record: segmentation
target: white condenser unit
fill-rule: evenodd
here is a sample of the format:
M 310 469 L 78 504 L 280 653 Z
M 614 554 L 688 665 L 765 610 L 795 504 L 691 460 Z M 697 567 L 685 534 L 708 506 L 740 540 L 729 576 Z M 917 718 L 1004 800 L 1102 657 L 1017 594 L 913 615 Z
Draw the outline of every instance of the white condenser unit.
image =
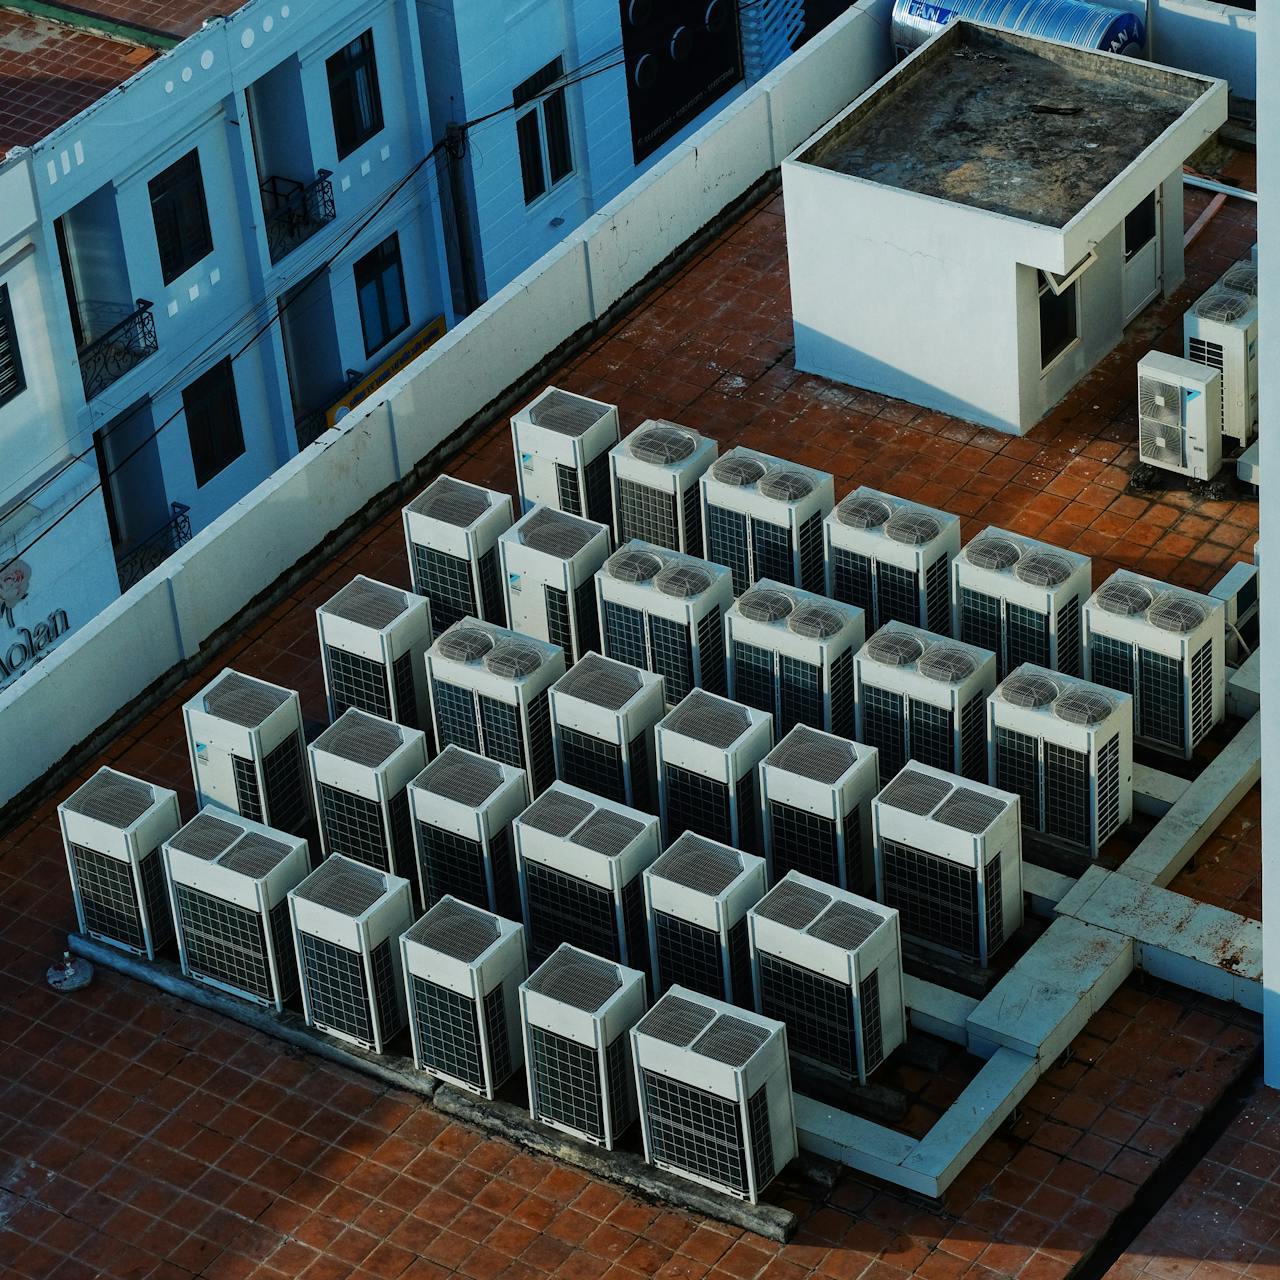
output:
M 408 786 L 427 764 L 425 734 L 352 708 L 344 713 L 308 747 L 321 849 L 325 857 L 340 853 L 354 860 L 411 880 L 416 880 Z
M 827 595 L 865 610 L 867 630 L 873 631 L 892 620 L 946 635 L 951 628 L 950 566 L 960 549 L 960 521 L 956 516 L 862 486 L 841 500 L 824 522 L 824 548 Z
M 1222 466 L 1222 379 L 1218 369 L 1154 351 L 1143 358 L 1138 365 L 1139 461 L 1155 467 L 1199 480 L 1213 480 Z
M 173 937 L 173 921 L 165 885 L 162 845 L 181 825 L 176 793 L 104 766 L 57 807 L 80 932 L 123 950 L 151 958 Z
M 725 567 L 634 540 L 613 554 L 596 577 L 602 632 L 602 653 L 611 658 L 663 676 L 667 705 L 675 705 L 695 686 L 722 695 L 726 689 L 723 618 L 734 598 L 730 571 Z
M 672 422 L 648 420 L 614 447 L 610 455 L 615 535 L 619 546 L 634 538 L 675 551 L 701 557 L 703 550 L 700 478 L 715 460 L 719 449 L 716 441 Z
M 359 575 L 316 611 L 329 716 L 332 722 L 350 707 L 415 728 L 425 728 L 430 708 L 424 678 L 424 657 L 432 636 L 430 606 L 423 597 Z
M 569 670 L 551 689 L 550 704 L 557 777 L 567 783 L 619 803 L 651 812 L 657 804 L 654 728 L 666 711 L 662 676 L 591 652 Z
M 1206 292 L 1184 315 L 1183 355 L 1189 361 L 1216 369 L 1221 375 L 1221 435 L 1238 441 L 1241 446 L 1248 445 L 1258 431 L 1258 306 L 1256 298 L 1218 285 Z
M 898 912 L 879 904 L 791 870 L 749 913 L 757 1012 L 785 1023 L 791 1056 L 862 1084 L 906 1038 L 906 1018 Z
M 772 884 L 793 870 L 863 896 L 871 896 L 874 889 L 874 871 L 871 800 L 879 788 L 876 749 L 798 724 L 773 748 L 759 767 L 765 855 Z
M 609 453 L 620 437 L 617 407 L 550 386 L 511 419 L 517 481 L 523 513 L 540 504 L 608 525 L 611 521 L 609 482 Z
M 767 890 L 765 864 L 763 859 L 686 831 L 643 873 L 654 990 L 659 993 L 676 984 L 730 1003 L 749 1006 L 753 1003 L 747 912 Z
M 1087 602 L 1085 612 L 1085 675 L 1095 683 L 1133 695 L 1134 741 L 1188 758 L 1225 714 L 1225 611 L 1221 600 L 1183 590 L 1124 570 L 1117 570 Z
M 1245 294 L 1251 298 L 1259 297 L 1258 272 L 1255 243 L 1252 249 L 1250 258 L 1240 260 L 1233 264 L 1221 278 L 1219 282 L 1221 287 Z
M 637 1116 L 636 1095 L 628 1032 L 647 1009 L 645 974 L 566 944 L 559 947 L 520 987 L 521 1009 L 530 1114 L 534 1120 L 610 1150 Z
M 497 546 L 498 538 L 513 523 L 511 496 L 441 474 L 402 510 L 405 538 L 414 591 L 429 601 L 433 635 L 438 635 L 462 617 L 477 616 L 498 625 L 507 625 Z
M 599 649 L 599 634 L 594 581 L 595 575 L 610 555 L 610 535 L 606 526 L 545 507 L 536 507 L 500 536 L 499 545 L 508 615 L 512 629 L 559 645 L 571 666 L 586 652 Z
M 414 922 L 410 881 L 374 869 L 338 854 L 325 860 L 288 894 L 306 1021 L 310 1025 L 376 1053 L 384 1052 L 387 1044 L 405 1026 L 406 1010 L 399 938 Z
M 447 895 L 515 921 L 520 918 L 520 903 L 510 825 L 528 803 L 526 778 L 522 770 L 450 744 L 410 783 L 409 794 L 422 900 L 430 907 Z
M 519 1007 L 519 987 L 527 975 L 522 926 L 446 895 L 401 936 L 400 943 L 407 1006 L 415 1066 L 437 1078 L 489 1099 L 524 1064 Z
M 540 793 L 554 778 L 554 759 L 549 710 L 549 688 L 565 671 L 565 653 L 556 645 L 467 617 L 438 637 L 426 656 L 435 741 L 440 749 L 451 743 L 524 770 L 531 796 Z
M 739 1199 L 756 1203 L 768 1184 L 798 1152 L 785 1025 L 678 985 L 659 1000 L 631 1031 L 645 1154 L 648 1163 Z
M 1091 558 L 991 526 L 969 542 L 953 562 L 954 635 L 962 641 L 995 654 L 999 677 L 1027 661 L 1077 676 L 1081 670 L 1081 610 L 1092 589 Z
M 1129 695 L 1027 664 L 1007 676 L 988 703 L 991 778 L 999 789 L 1019 795 L 1023 827 L 1096 858 L 1104 842 L 1132 818 L 1133 730 L 1133 700 Z
M 855 707 L 853 680 L 854 656 L 865 640 L 863 610 L 763 578 L 736 599 L 725 620 L 729 696 L 738 702 L 772 714 L 777 738 L 799 723 L 846 736 L 854 735 Z
M 708 560 L 731 568 L 734 594 L 739 595 L 759 579 L 769 579 L 819 593 L 823 588 L 822 522 L 834 503 L 834 483 L 830 474 L 738 446 L 719 458 L 701 478 L 705 553 Z
M 985 703 L 997 683 L 996 662 L 992 652 L 963 642 L 940 637 L 900 622 L 890 622 L 881 627 L 856 656 L 857 740 L 878 749 L 880 779 L 887 783 L 910 759 L 981 781 L 987 777 Z
M 296 832 L 312 818 L 310 785 L 306 774 L 303 721 L 298 693 L 226 668 L 184 706 L 184 718 L 198 806 L 215 805 L 280 830 Z
M 669 844 L 687 830 L 750 852 L 760 853 L 757 768 L 773 744 L 771 715 L 701 690 L 694 690 L 658 724 L 656 735 L 660 808 L 665 844 Z
M 297 989 L 298 975 L 287 896 L 311 871 L 307 841 L 221 810 L 205 809 L 165 842 L 165 861 L 182 970 L 190 979 L 280 1012 Z
M 565 942 L 646 972 L 649 966 L 642 873 L 656 858 L 661 850 L 657 818 L 557 781 L 514 820 L 513 832 L 528 952 L 536 964 Z
M 913 763 L 902 770 L 873 801 L 878 899 L 900 913 L 902 935 L 926 946 L 951 953 L 984 966 L 1023 923 L 1023 901 L 1019 796 Z

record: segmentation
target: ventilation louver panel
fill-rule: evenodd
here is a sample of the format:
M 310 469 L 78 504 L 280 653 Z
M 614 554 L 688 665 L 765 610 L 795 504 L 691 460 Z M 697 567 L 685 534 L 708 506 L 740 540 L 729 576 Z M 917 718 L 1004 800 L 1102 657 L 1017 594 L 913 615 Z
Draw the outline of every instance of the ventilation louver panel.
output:
M 697 449 L 697 440 L 693 433 L 671 425 L 658 424 L 647 427 L 643 427 L 632 433 L 627 442 L 630 453 L 638 459 L 655 465 L 668 466 L 689 458 Z

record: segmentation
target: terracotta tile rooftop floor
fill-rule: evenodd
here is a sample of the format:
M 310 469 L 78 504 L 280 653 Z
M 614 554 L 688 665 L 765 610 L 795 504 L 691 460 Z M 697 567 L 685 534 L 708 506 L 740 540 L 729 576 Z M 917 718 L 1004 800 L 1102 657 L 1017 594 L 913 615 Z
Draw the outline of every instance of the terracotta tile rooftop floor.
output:
M 177 38 L 188 36 L 197 32 L 205 21 L 216 16 L 233 14 L 242 6 L 243 0 L 78 0 L 75 7 L 87 14 Z

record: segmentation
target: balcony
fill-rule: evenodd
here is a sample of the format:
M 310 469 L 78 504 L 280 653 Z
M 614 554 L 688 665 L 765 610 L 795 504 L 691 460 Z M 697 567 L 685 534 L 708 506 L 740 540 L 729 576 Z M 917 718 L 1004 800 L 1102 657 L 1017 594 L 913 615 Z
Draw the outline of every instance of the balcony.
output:
M 78 358 L 86 400 L 90 400 L 158 349 L 158 345 L 151 302 L 139 298 L 135 303 L 135 309 L 116 321 L 98 337 L 89 342 L 78 351 Z
M 274 265 L 336 217 L 330 171 L 320 170 L 315 180 L 308 185 L 290 179 L 272 176 L 260 185 L 266 219 L 266 234 L 271 261 Z
M 121 592 L 126 591 L 159 565 L 192 537 L 189 506 L 175 502 L 171 505 L 171 518 L 159 529 L 142 541 L 117 554 L 116 562 Z

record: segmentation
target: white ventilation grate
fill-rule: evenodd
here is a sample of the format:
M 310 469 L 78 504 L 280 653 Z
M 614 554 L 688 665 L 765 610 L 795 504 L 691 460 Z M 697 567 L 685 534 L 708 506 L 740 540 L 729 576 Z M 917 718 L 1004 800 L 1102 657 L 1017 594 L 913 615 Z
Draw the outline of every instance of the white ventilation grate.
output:
M 442 656 L 454 661 L 469 663 L 478 661 L 494 647 L 494 640 L 489 632 L 479 627 L 458 624 L 441 634 L 436 643 L 436 650 Z
M 664 565 L 663 558 L 652 552 L 635 548 L 624 547 L 608 558 L 605 567 L 609 576 L 619 581 L 630 583 L 646 582 L 652 580 L 662 569 Z
M 351 707 L 316 739 L 313 745 L 316 749 L 366 767 L 375 768 L 384 763 L 404 742 L 404 731 L 395 724 Z
M 144 815 L 156 801 L 153 788 L 147 783 L 103 767 L 62 803 L 67 810 L 108 824 L 119 829 L 126 829 Z
M 205 710 L 219 718 L 246 728 L 256 728 L 274 711 L 289 699 L 289 692 L 230 670 L 208 691 L 204 698 Z
M 404 592 L 372 580 L 355 578 L 321 607 L 321 611 L 358 624 L 381 630 L 393 622 L 405 612 L 409 602 Z
M 489 913 L 455 900 L 442 900 L 430 909 L 405 935 L 410 941 L 468 964 L 479 958 L 501 936 L 498 921 Z
M 493 646 L 484 658 L 486 668 L 495 675 L 510 679 L 520 679 L 536 671 L 543 663 L 545 654 L 534 643 L 513 639 L 503 639 Z
M 201 812 L 170 838 L 169 843 L 171 847 L 195 857 L 212 862 L 228 849 L 243 832 L 243 828 L 218 818 L 207 812 Z
M 328 858 L 294 890 L 298 897 L 352 918 L 359 917 L 376 904 L 386 891 L 387 885 L 383 874 L 372 868 L 360 865 L 344 859 Z
M 441 475 L 407 506 L 410 511 L 459 528 L 468 528 L 489 509 L 489 498 L 483 490 L 456 480 L 446 475 Z
M 851 528 L 862 529 L 880 528 L 892 517 L 892 509 L 888 504 L 879 499 L 854 494 L 847 497 L 836 507 L 836 516 L 839 522 Z
M 697 446 L 697 439 L 691 432 L 669 424 L 656 424 L 638 430 L 629 438 L 628 445 L 631 455 L 641 461 L 657 465 L 671 465 L 686 459 L 693 454 Z
M 951 792 L 954 786 L 950 782 L 907 768 L 898 774 L 880 793 L 878 798 L 882 803 L 918 816 L 929 815 Z
M 599 531 L 599 527 L 575 516 L 550 508 L 542 508 L 530 514 L 519 526 L 517 531 L 522 543 L 534 549 L 561 559 L 570 559 L 588 545 Z
M 556 693 L 573 697 L 590 704 L 612 710 L 620 710 L 643 688 L 642 676 L 636 668 L 593 652 L 589 652 L 552 687 Z
M 587 432 L 594 424 L 602 419 L 601 407 L 591 401 L 553 387 L 540 401 L 529 409 L 527 416 L 532 424 L 569 437 L 579 437 Z
M 588 1013 L 596 1013 L 621 989 L 622 983 L 616 966 L 596 957 L 561 946 L 527 981 L 528 988 L 538 994 Z
M 753 587 L 746 592 L 737 600 L 737 608 L 740 614 L 751 620 L 767 622 L 776 622 L 788 616 L 792 611 L 794 606 L 792 598 L 786 593 L 766 587 Z
M 716 480 L 733 486 L 742 487 L 757 483 L 765 474 L 765 467 L 756 459 L 744 454 L 734 453 L 721 458 L 711 467 L 711 474 Z
M 751 719 L 747 710 L 738 704 L 695 688 L 661 723 L 661 727 L 720 749 L 725 749 L 733 745 L 750 727 Z
M 650 866 L 651 875 L 713 897 L 720 896 L 742 873 L 742 856 L 738 851 L 690 832 L 685 832 Z
M 822 733 L 808 726 L 797 725 L 770 751 L 765 760 L 766 764 L 827 785 L 833 785 L 856 763 L 858 756 L 856 747 L 846 740 Z
M 501 785 L 504 777 L 502 768 L 498 763 L 470 753 L 452 743 L 417 776 L 414 785 L 428 792 L 471 807 L 480 807 Z

